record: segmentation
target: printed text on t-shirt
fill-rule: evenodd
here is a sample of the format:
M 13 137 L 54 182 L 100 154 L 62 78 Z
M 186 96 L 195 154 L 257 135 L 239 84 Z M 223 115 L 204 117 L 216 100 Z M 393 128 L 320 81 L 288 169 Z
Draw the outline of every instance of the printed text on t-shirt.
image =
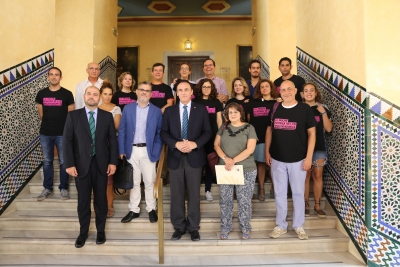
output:
M 315 119 L 319 124 L 320 120 L 320 116 L 315 116 Z
M 254 117 L 267 116 L 268 116 L 268 115 L 270 111 L 270 109 L 266 109 L 266 107 L 260 107 L 258 108 L 253 108 L 253 113 Z
M 284 119 L 276 118 L 274 121 L 274 129 L 289 130 L 296 130 L 297 124 L 296 122 L 289 122 L 289 120 L 288 119 Z
M 137 101 L 128 97 L 123 97 L 125 98 L 119 98 L 118 102 L 120 106 L 121 105 L 127 105 L 135 102 Z
M 165 97 L 165 93 L 164 93 L 157 91 L 153 91 L 152 94 L 152 98 L 163 98 Z
M 207 106 L 206 106 L 208 113 L 216 113 L 216 108 L 214 107 L 215 108 L 211 108 Z
M 46 106 L 62 106 L 62 100 L 56 100 L 56 98 L 43 98 L 43 105 Z

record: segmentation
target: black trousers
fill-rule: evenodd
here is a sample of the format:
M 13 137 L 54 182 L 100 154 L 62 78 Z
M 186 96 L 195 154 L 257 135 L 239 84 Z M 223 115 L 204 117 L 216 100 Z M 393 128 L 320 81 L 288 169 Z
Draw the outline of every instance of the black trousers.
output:
M 174 228 L 183 231 L 189 230 L 189 232 L 200 229 L 200 185 L 201 181 L 202 167 L 198 168 L 193 168 L 189 163 L 187 154 L 182 153 L 178 167 L 175 169 L 169 169 L 170 175 L 171 205 L 171 222 Z M 185 189 L 187 189 L 188 195 L 188 213 L 186 219 L 185 212 Z
M 94 208 L 96 217 L 95 220 L 97 232 L 104 232 L 106 222 L 106 218 L 108 209 L 106 192 L 107 188 L 107 176 L 102 175 L 99 171 L 98 166 L 96 159 L 96 156 L 93 156 L 91 162 L 89 170 L 86 176 L 82 178 L 75 178 L 76 186 L 78 193 L 78 206 L 77 208 L 80 226 L 80 234 L 88 234 L 91 217 L 91 194 L 93 189 L 94 204 Z

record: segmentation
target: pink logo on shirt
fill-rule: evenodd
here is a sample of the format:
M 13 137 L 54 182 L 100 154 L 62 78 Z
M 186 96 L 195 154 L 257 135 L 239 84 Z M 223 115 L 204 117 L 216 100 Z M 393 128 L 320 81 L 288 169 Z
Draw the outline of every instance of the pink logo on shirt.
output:
M 152 98 L 163 98 L 165 97 L 165 93 L 164 93 L 157 91 L 153 91 L 152 94 Z
M 289 130 L 296 130 L 297 124 L 296 122 L 289 122 L 288 119 L 282 119 L 276 118 L 274 121 L 274 129 Z
M 191 100 L 193 100 L 195 97 L 196 96 L 192 94 L 191 96 Z
M 43 105 L 46 106 L 62 106 L 62 100 L 56 100 L 56 98 L 43 98 Z
M 270 111 L 270 109 L 266 109 L 266 107 L 260 107 L 258 108 L 253 108 L 253 113 L 254 117 L 267 116 L 268 116 L 268 115 Z
M 124 98 L 126 97 L 123 98 L 119 98 L 119 105 L 125 105 L 130 104 L 135 102 L 137 101 L 128 97 Z
M 276 88 L 279 95 L 280 93 L 280 86 L 279 86 L 277 87 Z
M 320 116 L 315 116 L 315 119 L 319 124 L 320 120 Z
M 214 107 L 215 108 L 210 108 L 207 106 L 206 106 L 208 113 L 216 113 L 216 108 Z

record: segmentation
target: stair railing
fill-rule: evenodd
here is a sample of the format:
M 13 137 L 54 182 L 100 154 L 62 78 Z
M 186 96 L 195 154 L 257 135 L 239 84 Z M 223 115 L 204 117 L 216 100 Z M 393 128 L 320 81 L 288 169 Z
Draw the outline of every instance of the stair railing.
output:
M 157 203 L 158 209 L 157 207 L 158 215 L 158 237 L 159 257 L 159 264 L 164 264 L 164 219 L 163 214 L 164 216 L 163 207 L 163 183 L 161 175 L 162 173 L 164 162 L 166 150 L 166 146 L 167 145 L 163 144 L 160 156 L 159 162 L 158 162 L 156 178 L 154 185 L 154 197 L 157 198 Z

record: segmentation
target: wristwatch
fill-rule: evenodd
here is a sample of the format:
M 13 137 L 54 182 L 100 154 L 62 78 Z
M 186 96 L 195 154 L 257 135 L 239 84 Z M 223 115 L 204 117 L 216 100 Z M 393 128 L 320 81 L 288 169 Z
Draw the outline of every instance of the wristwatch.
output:
M 226 158 L 226 157 L 227 156 L 225 156 L 221 158 L 224 162 Z

